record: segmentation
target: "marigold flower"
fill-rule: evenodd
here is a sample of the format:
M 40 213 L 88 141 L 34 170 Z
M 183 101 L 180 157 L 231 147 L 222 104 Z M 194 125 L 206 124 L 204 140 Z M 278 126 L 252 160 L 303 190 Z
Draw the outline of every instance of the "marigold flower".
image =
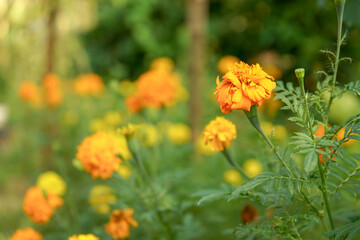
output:
M 24 229 L 20 229 L 16 230 L 16 232 L 11 236 L 9 240 L 42 240 L 42 235 L 33 229 L 31 228 L 28 228 Z
M 68 240 L 100 240 L 100 239 L 92 234 L 81 234 L 79 235 L 74 235 L 68 238 Z
M 95 185 L 90 191 L 89 196 L 89 200 L 90 204 L 96 212 L 103 214 L 106 214 L 110 212 L 111 209 L 109 205 L 115 203 L 116 199 L 116 197 L 113 192 L 112 188 L 109 187 L 105 185 Z
M 203 137 L 199 137 L 196 142 L 196 144 L 195 148 L 196 152 L 201 154 L 202 155 L 206 156 L 210 156 L 216 153 L 215 149 L 214 151 L 212 147 L 213 146 L 211 146 L 207 144 L 206 145 L 202 138 Z
M 237 170 L 228 170 L 224 172 L 224 177 L 225 181 L 229 183 L 234 185 L 235 186 L 240 186 L 242 182 L 242 178 L 240 174 Z
M 217 65 L 218 69 L 221 74 L 225 74 L 229 69 L 231 67 L 235 64 L 235 63 L 240 61 L 240 59 L 234 56 L 229 55 L 225 55 L 227 56 L 224 56 L 219 60 Z
M 86 74 L 78 76 L 75 81 L 74 84 L 74 89 L 77 94 L 82 96 L 87 95 L 99 96 L 104 90 L 104 84 L 102 78 L 98 75 L 94 73 L 89 73 L 91 74 Z
M 170 58 L 166 57 L 162 57 L 154 59 L 151 63 L 150 69 L 155 70 L 163 71 L 168 72 L 172 72 L 174 68 L 174 63 Z
M 24 198 L 23 207 L 24 211 L 30 218 L 30 219 L 39 224 L 44 224 L 48 222 L 54 213 L 54 210 L 62 205 L 63 205 L 63 201 L 60 197 L 55 194 L 51 192 L 45 191 L 46 195 L 45 197 L 42 189 L 36 186 L 34 186 L 27 190 L 26 194 Z
M 40 104 L 41 100 L 39 88 L 36 84 L 30 81 L 25 81 L 21 83 L 19 87 L 19 95 L 22 100 L 31 104 L 37 105 Z
M 236 139 L 236 128 L 234 124 L 230 121 L 226 119 L 223 117 L 216 117 L 216 119 L 211 121 L 205 128 L 203 134 L 203 141 L 211 146 L 213 150 L 220 151 L 222 151 L 227 148 L 231 145 L 233 139 Z
M 130 167 L 130 166 L 122 164 L 121 163 L 118 169 L 117 168 L 117 173 L 123 178 L 127 180 L 128 179 L 129 179 L 132 173 L 132 171 Z
M 325 134 L 325 127 L 323 125 L 319 125 L 317 129 L 314 133 L 314 135 L 318 137 L 317 139 L 318 139 L 324 136 Z M 318 152 L 318 157 L 320 162 L 323 163 L 325 162 L 324 155 L 319 153 Z M 323 148 L 317 148 L 320 150 L 325 151 L 325 149 Z M 333 152 L 333 148 L 331 146 L 330 148 L 331 152 Z M 334 160 L 334 156 L 333 156 L 331 160 Z
M 249 159 L 244 162 L 243 167 L 246 174 L 251 178 L 256 176 L 260 174 L 263 170 L 262 164 L 257 160 L 255 159 Z
M 111 177 L 111 174 L 118 169 L 119 165 L 122 161 L 116 154 L 122 151 L 123 145 L 120 139 L 111 134 L 103 132 L 97 132 L 90 136 L 86 137 L 78 147 L 78 151 L 75 157 L 80 160 L 82 163 L 86 172 L 90 173 L 93 178 L 100 178 L 105 179 Z
M 54 74 L 47 74 L 44 78 L 43 82 L 44 96 L 45 101 L 49 107 L 54 108 L 61 104 L 63 97 L 61 86 L 61 82 L 59 78 Z
M 342 128 L 337 132 L 336 136 L 338 140 L 343 139 L 345 136 L 345 127 Z M 355 144 L 356 142 L 356 140 L 354 139 L 350 139 L 346 138 L 343 140 L 348 140 L 341 145 L 344 146 L 350 146 Z
M 126 209 L 120 210 L 115 210 L 113 211 L 109 221 L 105 226 L 106 230 L 106 232 L 110 235 L 115 239 L 121 239 L 126 238 L 130 236 L 130 226 L 135 227 L 139 226 L 138 225 L 137 221 L 132 217 L 134 210 L 130 208 Z
M 254 221 L 259 215 L 259 213 L 257 209 L 253 206 L 250 204 L 246 204 L 246 205 L 242 211 L 241 214 L 243 224 L 250 223 Z
M 217 87 L 215 92 L 217 101 L 220 103 L 221 111 L 224 113 L 229 113 L 233 110 L 242 110 L 250 111 L 251 106 L 256 104 L 256 105 L 260 106 L 264 100 L 270 99 L 271 91 L 276 87 L 276 83 L 274 82 L 274 78 L 263 71 L 259 64 L 250 66 L 243 62 L 239 63 L 235 63 L 223 77 L 222 83 L 217 76 Z
M 42 189 L 48 192 L 51 192 L 57 195 L 62 196 L 65 194 L 66 190 L 67 187 L 65 182 L 60 175 L 55 172 L 51 171 L 48 171 L 43 173 L 37 178 L 37 182 L 36 185 Z

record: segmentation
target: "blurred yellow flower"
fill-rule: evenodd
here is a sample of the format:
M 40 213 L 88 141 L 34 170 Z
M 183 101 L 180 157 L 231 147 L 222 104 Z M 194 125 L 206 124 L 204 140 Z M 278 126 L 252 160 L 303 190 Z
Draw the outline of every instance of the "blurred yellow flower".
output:
M 207 144 L 211 146 L 214 150 L 218 151 L 222 151 L 230 146 L 232 142 L 232 140 L 236 139 L 236 128 L 234 124 L 230 121 L 226 119 L 223 117 L 216 117 L 216 119 L 211 121 L 210 122 L 205 128 L 202 135 L 203 137 L 203 141 Z
M 90 121 L 90 129 L 92 132 L 103 131 L 107 132 L 111 132 L 115 131 L 118 126 L 124 121 L 123 117 L 119 112 L 115 111 L 111 111 L 107 113 L 106 113 L 104 117 L 100 118 L 92 119 L 94 120 Z
M 134 94 L 136 91 L 136 82 L 128 80 L 121 80 L 119 84 L 119 93 L 123 96 L 127 97 Z
M 262 122 L 261 125 L 264 132 L 269 138 L 270 136 L 277 140 L 282 141 L 288 140 L 287 139 L 287 129 L 282 125 L 274 125 L 270 122 Z
M 33 229 L 31 228 L 28 228 L 24 229 L 20 229 L 16 230 L 16 232 L 11 236 L 9 240 L 42 240 L 42 235 Z
M 92 73 L 88 74 L 86 74 L 78 76 L 75 80 L 74 83 L 74 89 L 77 94 L 82 96 L 87 95 L 99 96 L 104 90 L 104 84 L 102 78 L 96 74 Z
M 234 56 L 228 55 L 224 56 L 218 61 L 218 69 L 220 73 L 225 74 L 228 70 L 229 72 L 229 68 L 233 66 L 235 63 L 240 61 L 240 59 Z
M 104 116 L 104 120 L 109 126 L 116 127 L 123 122 L 123 116 L 117 111 L 111 111 L 105 114 L 107 115 Z
M 181 123 L 177 123 L 175 124 L 171 124 L 167 126 L 166 130 L 167 136 L 171 143 L 175 145 L 179 145 L 184 144 L 189 142 L 191 138 L 191 130 L 189 126 L 185 124 Z
M 139 125 L 135 125 L 135 124 L 130 123 L 126 126 L 121 126 L 123 127 L 119 128 L 117 132 L 122 135 L 126 138 L 130 138 L 133 137 L 136 131 L 139 127 Z
M 101 214 L 105 214 L 109 213 L 111 209 L 110 204 L 111 204 L 115 203 L 116 199 L 116 197 L 113 192 L 112 188 L 109 187 L 105 185 L 96 185 L 90 190 L 89 197 L 89 202 L 90 204 L 96 212 Z
M 174 68 L 174 63 L 170 58 L 166 57 L 161 57 L 154 59 L 151 63 L 150 69 L 155 70 L 163 71 L 168 72 L 172 72 Z
M 85 171 L 89 173 L 94 178 L 100 178 L 105 179 L 110 178 L 112 173 L 118 168 L 122 160 L 116 154 L 123 151 L 124 145 L 119 139 L 112 134 L 107 133 L 103 132 L 97 132 L 92 135 L 85 138 L 82 142 L 77 148 L 78 150 L 76 156 L 82 163 Z
M 263 170 L 261 163 L 258 160 L 254 159 L 247 159 L 243 165 L 243 168 L 246 174 L 251 178 L 256 176 L 262 172 Z
M 274 100 L 274 96 L 276 96 L 273 94 L 268 101 L 263 102 L 263 104 L 258 108 L 259 110 L 260 111 L 265 113 L 268 118 L 273 119 L 279 111 L 282 105 L 282 101 L 278 99 L 279 100 Z
M 135 132 L 136 137 L 141 143 L 142 144 L 147 147 L 151 147 L 157 145 L 161 142 L 162 138 L 161 134 L 157 128 L 154 125 L 150 124 L 141 124 L 139 127 L 138 131 Z
M 48 192 L 51 192 L 60 196 L 62 196 L 65 194 L 66 190 L 67 187 L 65 182 L 60 175 L 55 172 L 51 171 L 47 171 L 39 175 L 37 179 L 36 185 L 42 189 Z
M 68 240 L 100 240 L 100 239 L 92 234 L 81 234 L 79 235 L 74 235 L 68 238 Z
M 117 173 L 123 178 L 127 180 L 129 179 L 132 173 L 132 171 L 130 167 L 131 166 L 126 165 L 122 163 L 117 170 Z
M 235 170 L 228 170 L 224 172 L 224 178 L 226 182 L 234 185 L 235 186 L 240 186 L 242 182 L 242 178 L 239 172 Z
M 210 156 L 216 153 L 216 151 L 212 149 L 212 147 L 204 142 L 202 138 L 203 137 L 199 137 L 196 142 L 196 144 L 195 148 L 196 152 L 202 155 L 206 156 Z

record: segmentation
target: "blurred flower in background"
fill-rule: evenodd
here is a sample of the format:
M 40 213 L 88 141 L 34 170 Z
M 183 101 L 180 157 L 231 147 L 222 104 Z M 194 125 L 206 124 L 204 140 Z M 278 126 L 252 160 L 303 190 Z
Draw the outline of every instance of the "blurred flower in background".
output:
M 67 187 L 65 182 L 60 175 L 55 172 L 51 171 L 47 171 L 39 175 L 36 182 L 36 185 L 46 192 L 50 192 L 60 196 L 62 196 L 65 194 L 66 190 Z
M 94 185 L 90 191 L 89 196 L 89 202 L 92 207 L 96 212 L 101 214 L 105 214 L 109 213 L 111 209 L 110 205 L 116 202 L 116 197 L 113 191 L 113 189 L 108 186 L 104 185 Z
M 81 234 L 79 235 L 74 235 L 68 238 L 68 240 L 100 240 L 100 239 L 92 234 Z
M 168 72 L 172 72 L 174 69 L 174 64 L 173 60 L 167 57 L 159 57 L 161 58 L 157 58 L 152 61 L 150 67 L 151 70 L 155 70 Z
M 226 182 L 231 184 L 235 186 L 235 187 L 240 186 L 242 182 L 242 178 L 240 174 L 237 170 L 233 170 L 232 168 L 232 170 L 228 170 L 224 172 L 224 179 Z
M 252 205 L 249 203 L 247 204 L 246 204 L 241 213 L 242 223 L 245 224 L 253 222 L 259 215 L 259 211 Z
M 246 174 L 251 178 L 256 176 L 260 174 L 263 170 L 262 164 L 257 160 L 252 158 L 245 161 L 243 165 L 243 168 Z
M 60 79 L 54 74 L 48 74 L 44 77 L 43 81 L 44 99 L 48 107 L 52 108 L 56 108 L 57 107 L 62 103 L 63 99 L 63 95 L 61 83 Z
M 221 74 L 225 74 L 230 68 L 231 67 L 236 63 L 240 62 L 240 59 L 234 56 L 228 55 L 221 57 L 217 64 L 218 70 Z
M 40 224 L 44 224 L 48 222 L 54 213 L 55 209 L 63 205 L 63 199 L 51 192 L 44 191 L 40 188 L 35 186 L 27 190 L 24 198 L 23 207 L 24 211 L 29 218 L 36 223 Z M 47 193 L 45 197 L 44 192 Z
M 9 240 L 42 240 L 42 235 L 36 231 L 32 228 L 28 228 L 24 229 L 20 229 L 16 230 L 16 232 L 11 236 Z
M 269 122 L 262 122 L 261 125 L 263 130 L 266 135 L 266 136 L 271 137 L 281 142 L 283 142 L 287 140 L 287 137 L 288 135 L 286 127 L 282 125 L 274 125 L 273 123 Z
M 135 133 L 135 137 L 139 140 L 141 144 L 147 147 L 152 147 L 159 144 L 161 142 L 162 138 L 162 136 L 160 132 L 155 125 L 149 124 L 140 124 L 139 127 Z
M 196 142 L 196 146 L 195 147 L 196 152 L 202 155 L 206 156 L 210 156 L 216 153 L 215 149 L 214 151 L 210 144 L 206 144 L 203 139 L 202 137 L 199 137 Z
M 21 83 L 19 87 L 19 95 L 22 100 L 29 103 L 31 106 L 35 107 L 39 107 L 41 103 L 41 96 L 39 87 L 34 83 L 30 81 L 25 81 Z
M 0 130 L 4 128 L 8 120 L 9 112 L 8 106 L 5 104 L 0 104 Z
M 123 162 L 119 167 L 116 172 L 123 178 L 126 180 L 128 180 L 130 177 L 132 173 L 132 171 L 130 167 L 131 166 L 125 165 Z
M 190 142 L 191 138 L 191 130 L 189 126 L 183 123 L 169 123 L 166 127 L 166 134 L 171 143 L 175 145 L 179 145 L 184 144 Z
M 130 208 L 127 209 L 119 210 L 114 210 L 111 215 L 110 218 L 109 222 L 105 225 L 106 231 L 109 235 L 110 235 L 115 239 L 121 238 L 121 239 L 130 237 L 130 226 L 133 227 L 137 227 L 138 225 L 137 221 L 132 217 L 134 210 Z
M 89 95 L 92 96 L 100 96 L 103 92 L 105 88 L 102 78 L 98 75 L 93 73 L 91 73 L 87 74 L 81 75 L 76 78 L 74 82 L 74 89 L 77 94 L 83 96 Z

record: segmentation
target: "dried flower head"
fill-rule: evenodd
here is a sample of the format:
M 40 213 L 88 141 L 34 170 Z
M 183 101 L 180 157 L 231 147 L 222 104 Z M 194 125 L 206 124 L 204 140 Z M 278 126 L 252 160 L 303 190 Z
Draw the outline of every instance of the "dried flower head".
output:
M 210 145 L 214 150 L 218 151 L 222 151 L 227 148 L 231 145 L 233 139 L 236 139 L 236 128 L 234 124 L 230 121 L 226 119 L 223 117 L 216 117 L 216 119 L 211 121 L 205 128 L 203 132 L 203 140 L 206 144 L 210 144 Z
M 242 110 L 250 111 L 251 106 L 256 104 L 256 105 L 260 106 L 264 100 L 270 99 L 271 91 L 276 87 L 276 83 L 274 82 L 274 78 L 263 71 L 259 64 L 250 66 L 243 62 L 239 63 L 235 63 L 223 77 L 223 81 L 220 82 L 219 77 L 217 77 L 217 87 L 215 92 L 217 101 L 220 103 L 221 111 L 224 113 L 229 113 L 233 110 Z
M 106 232 L 111 235 L 114 239 L 121 239 L 126 238 L 130 236 L 130 226 L 135 227 L 139 226 L 138 225 L 137 221 L 132 217 L 134 210 L 130 208 L 129 209 L 117 210 L 113 211 L 109 221 L 106 225 L 105 228 L 106 228 Z

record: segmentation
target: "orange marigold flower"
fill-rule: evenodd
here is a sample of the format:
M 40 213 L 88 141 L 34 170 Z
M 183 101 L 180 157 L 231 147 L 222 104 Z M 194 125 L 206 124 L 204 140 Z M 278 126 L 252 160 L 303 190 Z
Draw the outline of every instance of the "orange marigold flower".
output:
M 216 119 L 211 121 L 205 128 L 205 129 L 202 135 L 203 135 L 203 140 L 206 144 L 210 144 L 213 150 L 220 151 L 222 151 L 227 148 L 231 145 L 233 139 L 236 139 L 236 128 L 234 124 L 230 121 L 226 119 L 223 117 L 216 117 Z
M 220 82 L 219 77 L 216 78 L 217 86 L 215 93 L 217 101 L 220 103 L 221 111 L 224 113 L 229 113 L 233 110 L 242 110 L 250 111 L 251 106 L 256 104 L 260 106 L 264 100 L 270 99 L 271 91 L 276 87 L 276 83 L 274 82 L 274 78 L 263 71 L 259 64 L 250 66 L 245 63 L 240 61 L 240 63 L 235 63 L 223 77 L 223 81 Z
M 143 107 L 142 104 L 141 99 L 137 94 L 129 96 L 125 99 L 125 103 L 130 112 L 135 113 L 139 112 Z
M 43 82 L 44 94 L 44 98 L 48 106 L 53 108 L 56 107 L 61 104 L 61 103 L 63 99 L 63 95 L 61 87 L 61 82 L 59 78 L 54 74 L 47 74 L 44 78 Z
M 104 84 L 102 79 L 99 75 L 92 73 L 88 74 L 86 74 L 78 76 L 74 83 L 74 89 L 77 94 L 82 95 L 92 95 L 97 96 L 101 94 L 103 92 L 104 88 Z
M 54 213 L 54 210 L 62 205 L 63 205 L 63 200 L 57 195 L 50 192 L 46 192 L 46 197 L 42 189 L 36 186 L 34 186 L 27 190 L 24 200 L 23 205 L 24 212 L 30 217 L 30 219 L 39 224 L 44 224 L 48 222 Z
M 42 235 L 33 229 L 31 228 L 28 228 L 24 229 L 20 229 L 16 230 L 16 232 L 11 236 L 9 240 L 42 240 Z
M 41 100 L 40 95 L 39 87 L 37 85 L 30 81 L 25 81 L 21 83 L 19 89 L 19 95 L 21 99 L 27 102 L 34 104 L 39 104 Z
M 135 227 L 139 226 L 138 225 L 137 221 L 132 217 L 134 210 L 130 208 L 126 209 L 120 210 L 114 210 L 111 215 L 110 218 L 109 222 L 105 225 L 106 231 L 109 235 L 110 235 L 115 239 L 122 239 L 126 238 L 130 236 L 130 226 Z
M 244 208 L 241 213 L 242 220 L 243 224 L 245 224 L 253 222 L 259 215 L 259 213 L 257 209 L 249 203 L 244 207 Z
M 68 238 L 68 240 L 98 240 L 100 239 L 92 234 L 81 234 L 79 235 L 74 235 Z
M 106 179 L 110 177 L 113 172 L 117 170 L 121 162 L 120 158 L 115 155 L 120 152 L 123 145 L 120 139 L 111 134 L 99 131 L 90 136 L 86 137 L 78 147 L 78 151 L 76 155 L 77 159 L 79 159 L 83 165 L 85 170 L 90 173 L 93 178 L 99 178 Z
M 318 137 L 317 139 L 319 139 L 319 138 L 324 136 L 325 134 L 325 129 L 323 125 L 319 125 L 319 127 L 317 129 L 314 133 L 314 135 Z M 324 155 L 319 153 L 318 152 L 318 157 L 321 163 L 324 163 L 325 162 Z M 319 148 L 319 150 L 325 151 L 325 149 L 323 148 Z M 331 152 L 333 153 L 333 149 L 334 148 L 330 147 Z M 334 156 L 333 156 L 331 160 L 334 160 Z

